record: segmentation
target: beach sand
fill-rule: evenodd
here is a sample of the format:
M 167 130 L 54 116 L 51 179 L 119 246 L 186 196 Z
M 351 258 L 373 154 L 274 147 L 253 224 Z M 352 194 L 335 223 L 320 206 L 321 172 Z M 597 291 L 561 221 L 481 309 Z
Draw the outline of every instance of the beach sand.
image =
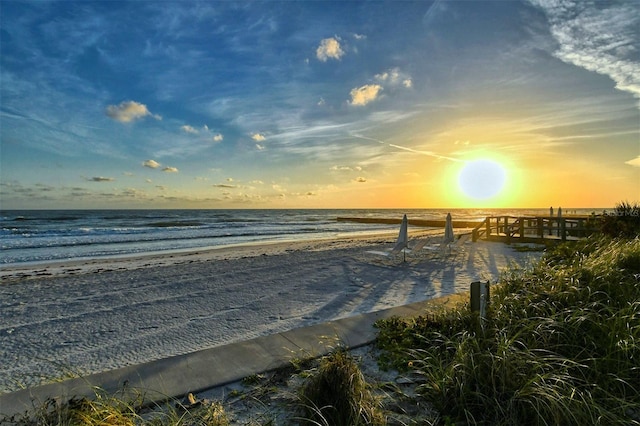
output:
M 478 280 L 496 280 L 507 265 L 525 267 L 540 256 L 539 252 L 517 253 L 512 247 L 499 243 L 463 241 L 450 254 L 428 249 L 407 253 L 405 263 L 401 253 L 393 257 L 379 256 L 368 251 L 392 248 L 395 235 L 386 234 L 366 237 L 300 242 L 283 242 L 115 259 L 61 262 L 53 264 L 0 269 L 0 304 L 0 394 L 65 377 L 89 374 L 176 355 L 354 315 L 469 290 L 469 283 Z

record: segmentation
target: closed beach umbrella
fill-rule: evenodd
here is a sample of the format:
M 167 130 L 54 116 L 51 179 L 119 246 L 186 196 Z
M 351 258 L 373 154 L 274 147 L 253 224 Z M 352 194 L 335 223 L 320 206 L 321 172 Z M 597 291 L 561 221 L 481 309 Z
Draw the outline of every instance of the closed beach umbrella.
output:
M 450 213 L 448 213 L 446 219 L 445 227 L 444 242 L 446 244 L 450 243 L 454 241 L 454 234 L 452 222 L 452 218 Z

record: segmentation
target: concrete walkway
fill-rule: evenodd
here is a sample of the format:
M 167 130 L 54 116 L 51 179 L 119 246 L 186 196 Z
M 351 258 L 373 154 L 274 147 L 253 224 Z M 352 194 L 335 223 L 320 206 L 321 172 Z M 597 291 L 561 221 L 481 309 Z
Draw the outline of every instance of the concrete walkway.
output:
M 110 395 L 124 390 L 134 395 L 143 394 L 146 402 L 157 402 L 176 397 L 181 397 L 190 392 L 195 393 L 237 381 L 248 376 L 284 367 L 294 358 L 320 357 L 338 346 L 352 349 L 372 343 L 377 335 L 373 324 L 379 319 L 395 316 L 406 317 L 422 314 L 431 306 L 453 303 L 462 300 L 462 295 L 450 295 L 442 298 L 415 303 L 328 322 L 182 355 L 40 386 L 0 395 L 0 417 L 24 413 L 42 405 L 49 397 L 63 402 L 73 397 L 85 396 L 93 399 L 97 391 Z

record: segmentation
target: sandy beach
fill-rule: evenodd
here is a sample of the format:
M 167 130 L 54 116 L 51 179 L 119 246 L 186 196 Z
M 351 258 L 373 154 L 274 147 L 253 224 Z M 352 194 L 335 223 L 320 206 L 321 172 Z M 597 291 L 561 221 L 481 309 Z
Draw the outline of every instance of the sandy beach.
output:
M 391 248 L 396 235 L 386 234 L 368 237 L 240 246 L 116 259 L 63 262 L 0 269 L 0 305 L 2 313 L 0 321 L 0 394 L 60 378 L 104 371 L 349 316 L 468 290 L 471 282 L 477 280 L 496 280 L 507 265 L 525 267 L 540 256 L 539 252 L 520 253 L 501 243 L 463 241 L 449 253 L 425 249 L 402 256 L 384 257 L 369 252 Z

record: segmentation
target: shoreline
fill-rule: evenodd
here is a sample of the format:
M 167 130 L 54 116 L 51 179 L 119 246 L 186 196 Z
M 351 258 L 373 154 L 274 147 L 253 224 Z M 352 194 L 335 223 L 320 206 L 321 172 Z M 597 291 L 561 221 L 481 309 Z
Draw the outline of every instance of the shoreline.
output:
M 18 280 L 102 272 L 117 269 L 135 269 L 184 263 L 192 261 L 225 260 L 269 254 L 279 254 L 291 251 L 302 250 L 311 246 L 315 251 L 340 247 L 356 247 L 377 244 L 381 245 L 393 243 L 397 237 L 397 230 L 388 230 L 320 237 L 309 239 L 285 239 L 258 241 L 211 246 L 106 256 L 25 262 L 0 265 L 0 285 Z M 410 232 L 410 238 L 436 238 L 444 233 L 441 229 L 426 229 Z
M 0 285 L 8 281 L 45 277 L 71 275 L 109 271 L 115 268 L 137 269 L 145 267 L 178 264 L 193 260 L 199 261 L 229 259 L 254 256 L 262 254 L 277 254 L 293 250 L 300 250 L 312 244 L 316 250 L 325 246 L 333 248 L 337 245 L 382 244 L 392 242 L 397 235 L 397 231 L 392 231 L 376 231 L 371 233 L 340 236 L 329 236 L 305 240 L 299 239 L 286 239 L 258 241 L 211 246 L 128 254 L 81 258 L 24 262 L 15 263 L 4 265 L 0 264 Z M 441 229 L 427 233 L 418 233 L 427 236 L 442 233 Z
M 467 241 L 447 257 L 428 249 L 408 254 L 406 263 L 400 254 L 394 258 L 375 255 L 369 251 L 391 248 L 397 236 L 395 232 L 366 237 L 252 245 L 199 251 L 178 255 L 146 256 L 124 260 L 66 263 L 29 272 L 15 270 L 4 276 L 0 291 L 0 344 L 5 350 L 0 356 L 0 364 L 7 366 L 0 374 L 0 394 L 70 375 L 84 375 L 123 367 L 271 334 L 465 291 L 473 280 L 496 280 L 504 268 L 511 264 L 524 267 L 539 254 L 521 253 L 501 243 Z

